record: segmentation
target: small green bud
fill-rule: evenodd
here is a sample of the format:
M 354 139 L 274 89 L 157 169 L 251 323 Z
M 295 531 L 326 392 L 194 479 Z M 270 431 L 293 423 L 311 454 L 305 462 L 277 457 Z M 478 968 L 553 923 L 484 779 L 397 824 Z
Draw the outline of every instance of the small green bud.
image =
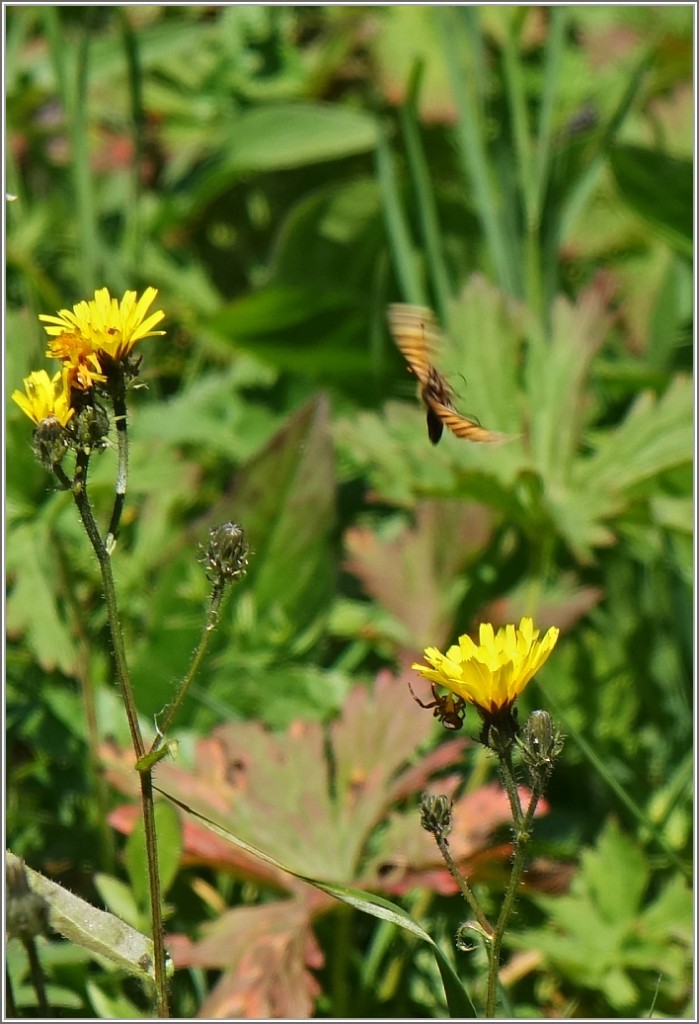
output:
M 517 744 L 529 769 L 532 774 L 547 776 L 551 771 L 563 748 L 564 740 L 547 711 L 541 710 L 535 710 L 529 716 Z
M 70 444 L 72 433 L 69 427 L 63 426 L 56 417 L 49 417 L 42 420 L 34 432 L 32 440 L 33 451 L 38 462 L 47 470 L 52 470 L 54 466 L 60 465 Z
M 106 410 L 98 403 L 87 405 L 81 409 L 75 418 L 73 426 L 74 442 L 75 446 L 88 454 L 96 450 L 103 450 L 106 446 L 110 423 Z
M 436 836 L 445 837 L 452 831 L 452 812 L 453 802 L 445 795 L 433 795 L 423 794 L 420 801 L 421 821 L 421 827 Z
M 211 530 L 208 548 L 203 561 L 206 568 L 207 577 L 214 586 L 221 588 L 228 583 L 241 579 L 247 571 L 248 559 L 248 548 L 242 527 L 237 524 L 228 522 Z

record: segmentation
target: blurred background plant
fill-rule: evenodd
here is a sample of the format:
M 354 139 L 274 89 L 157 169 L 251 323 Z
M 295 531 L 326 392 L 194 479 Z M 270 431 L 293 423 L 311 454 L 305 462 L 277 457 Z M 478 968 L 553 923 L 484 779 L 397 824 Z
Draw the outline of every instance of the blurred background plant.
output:
M 131 405 L 131 477 L 115 567 L 140 712 L 149 729 L 168 700 L 194 645 L 207 590 L 195 555 L 211 524 L 231 518 L 243 524 L 254 552 L 249 574 L 222 617 L 212 655 L 179 719 L 180 767 L 194 786 L 203 769 L 195 753 L 219 723 L 256 721 L 283 735 L 339 716 L 351 689 L 486 621 L 515 622 L 525 613 L 564 632 L 554 659 L 523 699 L 522 712 L 545 705 L 569 738 L 536 833 L 537 853 L 559 866 L 559 887 L 577 871 L 570 893 L 543 893 L 534 876 L 519 904 L 503 976 L 515 1015 L 630 1016 L 687 1012 L 691 982 L 693 450 L 692 17 L 691 7 L 415 8 L 237 7 L 6 7 L 7 221 L 6 395 L 44 361 L 38 318 L 109 287 L 113 294 L 154 285 L 167 316 L 168 338 L 144 344 L 143 382 Z M 105 615 L 99 581 L 67 494 L 54 492 L 32 456 L 27 418 L 7 408 L 7 842 L 28 864 L 138 926 L 138 869 L 107 820 L 123 801 L 100 775 L 98 743 L 127 740 L 104 646 Z M 438 1016 L 445 1012 L 433 957 L 403 932 L 339 906 L 318 918 L 293 964 L 313 971 L 302 1009 L 324 1016 Z M 448 335 L 443 362 L 463 411 L 516 438 L 496 450 L 447 437 L 433 450 L 410 381 L 386 330 L 385 309 L 392 300 L 433 305 Z M 174 819 L 167 882 L 171 933 L 189 948 L 226 907 L 263 907 L 279 897 L 279 881 L 189 847 L 183 820 Z M 40 940 L 50 1004 L 59 1015 L 130 1016 L 146 1012 L 132 983 L 69 944 Z M 173 983 L 174 1015 L 191 1016 L 217 991 L 219 1008 L 260 1015 L 248 964 L 222 975 L 219 955 L 189 955 Z M 421 871 L 399 895 L 450 957 L 463 905 Z M 467 743 L 462 762 L 466 793 L 478 792 L 494 769 L 482 748 Z M 366 864 L 391 820 L 415 794 L 396 786 L 393 807 L 375 808 Z M 113 450 L 94 465 L 93 496 L 107 516 L 113 495 Z M 290 1007 L 271 919 L 265 976 L 278 978 L 276 1015 Z M 7 950 L 20 1009 L 32 1014 L 21 948 Z M 456 953 L 459 975 L 477 988 L 482 961 Z M 393 715 L 414 714 L 406 687 L 392 700 Z M 500 883 L 497 871 L 479 880 L 485 903 Z M 436 723 L 426 750 L 445 740 Z

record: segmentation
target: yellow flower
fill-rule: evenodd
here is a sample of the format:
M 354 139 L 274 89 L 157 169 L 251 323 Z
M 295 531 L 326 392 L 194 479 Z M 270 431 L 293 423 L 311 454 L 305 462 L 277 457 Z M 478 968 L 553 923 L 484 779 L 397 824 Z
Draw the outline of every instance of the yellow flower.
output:
M 89 390 L 95 383 L 106 381 L 106 376 L 100 372 L 102 368 L 97 354 L 92 351 L 90 344 L 81 334 L 72 331 L 62 333 L 50 343 L 49 350 L 46 354 L 51 357 L 61 359 L 65 367 L 69 368 L 72 386 L 81 390 Z
M 57 316 L 40 315 L 39 319 L 45 323 L 45 331 L 54 339 L 50 342 L 47 355 L 66 360 L 65 349 L 75 349 L 77 337 L 87 351 L 98 357 L 101 352 L 115 360 L 122 360 L 129 354 L 136 343 L 144 338 L 165 334 L 152 329 L 165 317 L 163 311 L 157 311 L 146 317 L 148 309 L 155 299 L 157 292 L 156 288 L 148 287 L 139 300 L 135 291 L 126 291 L 120 301 L 111 296 L 106 287 L 96 291 L 93 300 L 80 302 L 71 310 L 60 310 Z M 101 365 L 97 362 L 97 373 Z
M 25 394 L 18 390 L 14 391 L 11 397 L 27 416 L 31 418 L 37 426 L 46 419 L 56 419 L 64 428 L 75 412 L 70 403 L 70 389 L 67 370 L 60 371 L 51 379 L 45 369 L 31 373 L 24 381 Z
M 466 635 L 460 636 L 458 645 L 451 646 L 445 654 L 432 647 L 425 649 L 424 657 L 431 667 L 420 664 L 412 666 L 420 675 L 442 686 L 458 697 L 470 703 L 487 715 L 497 715 L 508 710 L 549 656 L 559 637 L 559 628 L 551 627 L 542 640 L 538 639 L 540 630 L 535 630 L 531 618 L 523 617 L 518 628 L 513 625 L 502 627 L 495 634 L 491 624 L 481 624 L 478 646 Z

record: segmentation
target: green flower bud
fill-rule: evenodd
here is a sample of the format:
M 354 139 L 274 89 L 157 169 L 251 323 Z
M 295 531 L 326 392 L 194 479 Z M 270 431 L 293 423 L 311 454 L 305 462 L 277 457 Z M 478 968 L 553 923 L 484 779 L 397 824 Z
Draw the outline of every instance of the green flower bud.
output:
M 452 831 L 452 801 L 445 795 L 433 795 L 423 794 L 421 798 L 420 808 L 421 812 L 421 827 L 436 836 L 446 837 Z
M 203 561 L 206 568 L 207 577 L 214 586 L 221 588 L 227 584 L 241 579 L 247 571 L 249 549 L 245 540 L 243 528 L 237 524 L 228 522 L 211 530 L 208 548 Z

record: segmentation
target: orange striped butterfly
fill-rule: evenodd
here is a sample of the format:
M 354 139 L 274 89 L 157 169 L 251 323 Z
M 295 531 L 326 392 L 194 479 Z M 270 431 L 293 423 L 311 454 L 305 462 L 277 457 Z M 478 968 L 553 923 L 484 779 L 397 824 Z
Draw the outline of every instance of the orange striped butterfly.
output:
M 410 371 L 415 374 L 419 383 L 420 396 L 427 410 L 427 424 L 429 439 L 436 445 L 442 436 L 444 426 L 457 436 L 475 442 L 493 442 L 501 439 L 502 435 L 489 431 L 473 420 L 459 414 L 453 406 L 453 390 L 445 379 L 433 365 L 432 360 L 439 347 L 440 335 L 432 311 L 426 308 L 407 304 L 391 304 L 388 309 L 389 324 L 395 343 L 407 362 Z

